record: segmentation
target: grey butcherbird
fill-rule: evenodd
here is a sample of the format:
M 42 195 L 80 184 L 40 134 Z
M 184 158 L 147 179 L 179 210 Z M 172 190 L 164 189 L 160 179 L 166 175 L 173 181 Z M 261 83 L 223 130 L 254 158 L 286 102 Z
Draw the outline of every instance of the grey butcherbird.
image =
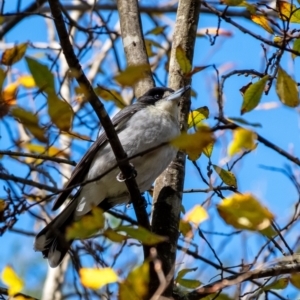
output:
M 99 177 L 116 164 L 115 157 L 107 140 L 106 135 L 103 131 L 75 168 L 66 186 L 66 190 L 61 193 L 53 206 L 53 210 L 59 208 L 71 193 L 70 187 L 88 180 L 92 182 L 82 186 L 61 213 L 36 235 L 34 246 L 35 250 L 41 251 L 48 260 L 50 266 L 55 267 L 59 265 L 69 248 L 72 242 L 65 239 L 65 232 L 67 227 L 84 215 L 89 213 L 93 206 L 98 206 L 104 210 L 108 210 L 116 205 L 129 202 L 128 193 L 125 183 L 118 180 L 120 171 L 116 168 L 98 180 L 91 181 L 95 178 Z M 137 102 L 121 110 L 112 120 L 122 145 L 129 158 L 137 154 L 166 142 L 180 134 L 178 119 L 178 106 L 180 97 L 191 87 L 186 86 L 176 91 L 169 88 L 156 87 L 152 88 L 137 100 Z M 141 192 L 147 191 L 156 179 L 167 167 L 175 157 L 178 151 L 168 144 L 155 150 L 130 160 L 137 172 L 136 181 Z

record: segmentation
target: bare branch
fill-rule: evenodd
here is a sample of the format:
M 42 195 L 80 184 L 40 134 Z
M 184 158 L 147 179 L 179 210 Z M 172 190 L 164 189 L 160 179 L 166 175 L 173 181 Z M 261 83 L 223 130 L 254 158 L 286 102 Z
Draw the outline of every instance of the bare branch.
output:
M 106 133 L 109 142 L 115 155 L 118 165 L 126 180 L 125 182 L 131 198 L 139 224 L 146 228 L 150 227 L 147 214 L 144 206 L 144 202 L 141 196 L 135 180 L 132 175 L 132 168 L 127 161 L 120 161 L 126 158 L 127 156 L 123 149 L 121 144 L 110 119 L 103 105 L 99 100 L 92 87 L 82 70 L 69 39 L 69 36 L 64 23 L 58 0 L 49 0 L 49 3 L 57 30 L 61 45 L 66 59 L 70 69 L 72 70 L 76 70 L 77 74 L 76 79 L 79 84 L 87 93 L 86 97 L 97 115 Z

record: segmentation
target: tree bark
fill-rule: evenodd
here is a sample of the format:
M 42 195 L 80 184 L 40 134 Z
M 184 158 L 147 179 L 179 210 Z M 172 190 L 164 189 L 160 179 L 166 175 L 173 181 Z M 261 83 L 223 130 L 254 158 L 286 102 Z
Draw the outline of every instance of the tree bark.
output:
M 142 30 L 142 26 L 140 17 L 140 13 L 138 7 L 138 2 L 135 0 L 118 0 L 117 3 L 119 14 L 123 44 L 126 56 L 128 66 L 135 65 L 149 65 L 149 71 L 146 72 L 146 77 L 135 84 L 134 88 L 135 96 L 140 97 L 151 88 L 155 86 L 150 67 L 147 54 L 144 40 Z
M 162 261 L 162 267 L 165 277 L 173 277 L 176 254 L 176 247 L 179 235 L 179 225 L 182 202 L 182 193 L 184 181 L 185 169 L 185 154 L 179 151 L 176 158 L 156 181 L 154 193 L 154 207 L 152 223 L 152 229 L 154 233 L 165 236 L 169 238 L 168 242 L 160 243 L 157 247 L 157 257 Z M 175 90 L 183 86 L 190 84 L 190 78 L 185 78 L 181 75 L 179 66 L 176 59 L 176 47 L 180 45 L 185 51 L 187 57 L 192 64 L 200 7 L 200 0 L 180 0 L 179 2 L 177 14 L 169 67 L 169 86 Z M 187 119 L 190 108 L 190 96 L 186 93 L 182 98 L 180 105 L 180 122 L 181 130 L 185 131 L 187 128 Z M 156 274 L 151 274 L 150 293 L 154 294 L 160 284 Z M 166 297 L 171 297 L 173 288 L 172 278 L 162 295 Z

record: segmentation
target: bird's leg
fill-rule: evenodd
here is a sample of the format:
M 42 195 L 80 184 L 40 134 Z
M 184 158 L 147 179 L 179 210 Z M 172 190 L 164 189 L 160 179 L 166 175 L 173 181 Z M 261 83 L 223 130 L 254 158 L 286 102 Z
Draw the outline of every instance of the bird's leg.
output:
M 133 164 L 131 163 L 130 162 L 131 170 L 131 175 L 127 178 L 125 178 L 123 174 L 121 173 L 123 172 L 119 172 L 117 176 L 116 177 L 117 181 L 122 182 L 123 182 L 127 179 L 135 178 L 137 175 L 137 171 L 135 169 Z

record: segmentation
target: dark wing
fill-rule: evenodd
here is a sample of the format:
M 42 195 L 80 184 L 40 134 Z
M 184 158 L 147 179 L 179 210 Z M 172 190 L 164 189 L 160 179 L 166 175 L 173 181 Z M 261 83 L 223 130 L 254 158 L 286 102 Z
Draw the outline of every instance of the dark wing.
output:
M 65 186 L 65 190 L 59 195 L 54 204 L 52 210 L 58 209 L 65 201 L 72 191 L 71 187 L 80 184 L 84 179 L 89 169 L 93 159 L 95 155 L 99 150 L 107 141 L 107 137 L 105 133 L 106 132 L 102 132 L 94 143 L 85 154 L 80 161 L 73 170 L 72 175 Z M 139 110 L 146 106 L 145 104 L 141 103 L 136 103 L 123 109 L 119 112 L 113 117 L 112 122 L 117 132 L 119 132 L 126 128 L 126 124 L 128 119 Z

